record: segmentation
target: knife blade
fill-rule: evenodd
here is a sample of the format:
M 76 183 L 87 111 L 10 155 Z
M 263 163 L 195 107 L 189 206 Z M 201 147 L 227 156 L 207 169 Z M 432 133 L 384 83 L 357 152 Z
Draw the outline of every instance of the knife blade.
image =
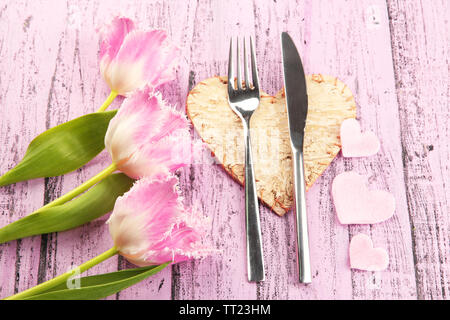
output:
M 306 81 L 302 63 L 296 47 L 292 39 L 287 32 L 283 32 L 281 36 L 285 92 L 289 131 L 293 156 L 294 195 L 295 203 L 296 228 L 297 236 L 297 255 L 299 278 L 299 282 L 304 283 L 311 283 L 311 271 L 306 210 L 305 187 L 303 152 L 304 131 L 305 127 L 308 108 L 308 101 Z
M 291 141 L 298 150 L 303 148 L 304 133 L 308 106 L 307 88 L 303 66 L 299 55 L 295 45 L 291 37 L 285 32 L 283 32 L 281 37 L 282 41 L 282 49 L 284 76 L 285 91 L 288 115 L 289 131 L 290 131 Z

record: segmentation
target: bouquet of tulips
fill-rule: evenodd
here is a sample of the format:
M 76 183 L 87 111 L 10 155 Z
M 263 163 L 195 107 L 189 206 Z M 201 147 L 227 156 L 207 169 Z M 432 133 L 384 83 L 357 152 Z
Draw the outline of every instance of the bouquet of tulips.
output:
M 178 178 L 174 175 L 174 171 L 190 162 L 190 147 L 192 142 L 186 117 L 165 103 L 156 89 L 160 85 L 175 78 L 176 63 L 179 50 L 167 40 L 166 32 L 159 30 L 146 31 L 136 30 L 132 20 L 117 16 L 111 23 L 101 29 L 100 62 L 101 73 L 111 89 L 111 93 L 97 112 L 80 117 L 50 129 L 35 138 L 30 144 L 22 161 L 0 178 L 0 186 L 35 178 L 61 175 L 82 167 L 106 147 L 112 163 L 102 171 L 76 188 L 25 217 L 0 228 L 0 243 L 34 235 L 67 230 L 82 225 L 113 210 L 107 222 L 113 242 L 111 249 L 64 274 L 6 299 L 98 299 L 115 293 L 161 270 L 169 264 L 204 256 L 210 251 L 202 239 L 202 218 L 184 207 L 180 195 Z M 77 288 L 68 288 L 67 282 L 74 276 L 111 257 L 118 253 L 140 268 L 81 278 Z M 126 96 L 118 111 L 105 111 L 117 95 Z

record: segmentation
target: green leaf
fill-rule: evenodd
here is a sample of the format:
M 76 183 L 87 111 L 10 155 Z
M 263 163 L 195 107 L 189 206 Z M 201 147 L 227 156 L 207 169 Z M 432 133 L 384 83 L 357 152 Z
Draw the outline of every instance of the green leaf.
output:
M 80 278 L 80 288 L 76 288 L 68 289 L 66 282 L 53 288 L 44 293 L 26 298 L 25 300 L 94 300 L 103 298 L 112 295 L 141 281 L 148 277 L 157 273 L 170 264 L 169 262 L 158 266 L 145 267 L 133 269 L 123 270 L 115 272 Z
M 93 113 L 85 115 L 52 128 L 44 132 L 35 138 L 30 144 L 22 161 L 0 178 L 0 186 L 22 181 L 36 178 L 57 176 L 70 172 L 79 168 L 88 162 L 104 149 L 104 138 L 110 121 L 118 111 L 114 110 L 113 111 Z
M 121 173 L 111 175 L 95 185 L 83 194 L 76 198 L 62 205 L 40 210 L 14 222 L 0 229 L 0 243 L 29 236 L 66 230 L 79 226 L 97 218 L 111 211 L 113 208 L 117 197 L 122 195 L 131 188 L 134 180 Z

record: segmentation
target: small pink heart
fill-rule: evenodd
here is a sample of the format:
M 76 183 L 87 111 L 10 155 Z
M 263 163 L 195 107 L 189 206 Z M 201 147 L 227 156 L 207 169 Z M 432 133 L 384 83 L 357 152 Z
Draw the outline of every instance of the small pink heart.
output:
M 386 269 L 389 263 L 389 259 L 388 254 L 385 249 L 381 248 L 374 248 L 372 240 L 368 236 L 364 234 L 358 234 L 351 239 L 349 251 L 350 260 L 350 264 L 351 268 L 363 270 L 368 271 L 381 271 Z
M 342 155 L 345 157 L 361 157 L 370 156 L 375 154 L 379 151 L 380 147 L 380 143 L 378 138 L 373 132 L 369 131 L 362 133 L 361 131 L 359 122 L 355 119 L 347 119 L 342 122 L 340 130 L 340 136 L 342 148 Z
M 335 177 L 332 184 L 332 195 L 338 219 L 341 224 L 372 224 L 381 222 L 387 220 L 394 214 L 395 208 L 395 198 L 389 192 L 378 190 L 369 190 L 366 185 L 367 179 L 363 176 L 351 171 L 342 173 Z

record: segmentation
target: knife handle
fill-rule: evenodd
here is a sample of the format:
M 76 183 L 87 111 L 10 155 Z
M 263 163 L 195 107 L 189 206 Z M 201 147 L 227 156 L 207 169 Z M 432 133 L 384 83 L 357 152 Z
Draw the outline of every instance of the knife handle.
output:
M 308 235 L 308 227 L 306 209 L 305 186 L 304 165 L 303 152 L 295 149 L 293 151 L 294 183 L 295 205 L 296 233 L 297 231 L 297 255 L 299 278 L 299 283 L 311 283 L 311 272 L 310 259 Z
M 253 282 L 264 281 L 265 277 L 261 233 L 259 207 L 253 166 L 252 155 L 251 141 L 249 129 L 249 122 L 244 119 L 245 153 L 245 219 L 246 233 L 247 263 L 248 281 Z

